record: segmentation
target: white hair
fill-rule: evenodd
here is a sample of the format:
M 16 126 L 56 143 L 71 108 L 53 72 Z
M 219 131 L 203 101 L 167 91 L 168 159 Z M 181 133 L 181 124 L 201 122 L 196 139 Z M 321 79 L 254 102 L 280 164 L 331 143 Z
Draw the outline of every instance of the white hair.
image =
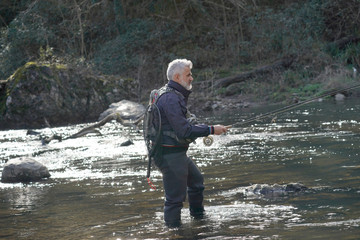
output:
M 167 78 L 170 82 L 171 79 L 172 81 L 175 74 L 182 74 L 184 70 L 185 67 L 189 67 L 191 70 L 193 65 L 191 61 L 186 59 L 176 59 L 169 63 L 167 71 Z

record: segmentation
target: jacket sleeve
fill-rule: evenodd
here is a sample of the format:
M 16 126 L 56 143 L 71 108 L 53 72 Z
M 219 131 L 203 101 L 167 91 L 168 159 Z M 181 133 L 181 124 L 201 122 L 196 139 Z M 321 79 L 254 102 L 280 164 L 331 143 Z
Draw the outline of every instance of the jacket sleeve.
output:
M 174 131 L 178 138 L 189 139 L 189 138 L 194 140 L 198 137 L 202 137 L 207 136 L 210 134 L 209 126 L 204 124 L 194 125 L 190 124 L 186 118 L 186 114 L 187 110 L 184 100 L 179 96 L 175 93 L 164 94 L 164 96 L 158 100 L 162 100 L 162 104 L 163 111 L 171 127 Z

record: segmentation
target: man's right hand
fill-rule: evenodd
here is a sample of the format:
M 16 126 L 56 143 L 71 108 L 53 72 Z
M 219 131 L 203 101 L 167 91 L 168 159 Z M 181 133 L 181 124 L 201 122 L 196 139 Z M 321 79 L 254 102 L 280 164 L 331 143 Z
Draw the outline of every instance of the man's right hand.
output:
M 228 129 L 232 127 L 231 125 L 227 126 L 221 125 L 215 125 L 214 128 L 214 135 L 220 135 L 227 132 Z

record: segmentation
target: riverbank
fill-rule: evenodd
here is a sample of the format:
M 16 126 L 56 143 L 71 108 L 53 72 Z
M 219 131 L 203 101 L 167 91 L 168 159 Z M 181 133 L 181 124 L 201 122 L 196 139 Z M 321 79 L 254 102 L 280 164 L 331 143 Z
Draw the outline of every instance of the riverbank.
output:
M 340 102 L 349 100 L 360 99 L 359 90 L 357 90 L 360 86 L 356 87 L 358 88 L 352 90 L 352 92 L 348 91 L 335 90 L 331 91 L 329 95 L 324 97 L 318 96 L 316 95 L 305 98 L 304 97 L 300 100 L 298 96 L 294 94 L 292 98 L 286 101 L 280 102 L 269 101 L 266 97 L 262 96 L 257 96 L 252 94 L 232 96 L 218 96 L 211 98 L 205 97 L 200 93 L 196 93 L 195 89 L 189 100 L 188 107 L 192 112 L 199 112 L 224 111 L 228 111 L 242 109 L 246 108 L 248 109 L 255 108 L 263 106 L 286 105 L 290 105 L 299 104 L 303 102 L 309 101 L 311 99 L 316 102 L 329 101 Z M 323 95 L 327 95 L 324 92 Z
M 18 69 L 7 81 L 1 81 L 0 96 L 0 129 L 35 128 L 53 126 L 62 126 L 71 124 L 93 122 L 98 121 L 99 115 L 107 109 L 112 104 L 124 99 L 139 102 L 146 106 L 148 102 L 148 94 L 153 89 L 141 89 L 140 83 L 134 79 L 123 78 L 113 75 L 101 75 L 87 68 L 78 68 L 65 65 L 30 62 Z M 274 62 L 242 73 L 228 72 L 226 78 L 214 79 L 213 81 L 201 79 L 194 81 L 193 90 L 188 103 L 189 109 L 192 113 L 249 108 L 264 105 L 271 105 L 276 104 L 289 105 L 331 92 L 335 93 L 328 97 L 334 97 L 337 88 L 343 99 L 347 98 L 360 97 L 360 89 L 346 89 L 358 82 L 358 75 L 352 74 L 351 69 L 341 66 L 327 70 L 318 75 L 312 80 L 304 79 L 292 82 L 287 75 L 290 70 L 284 67 L 284 60 Z

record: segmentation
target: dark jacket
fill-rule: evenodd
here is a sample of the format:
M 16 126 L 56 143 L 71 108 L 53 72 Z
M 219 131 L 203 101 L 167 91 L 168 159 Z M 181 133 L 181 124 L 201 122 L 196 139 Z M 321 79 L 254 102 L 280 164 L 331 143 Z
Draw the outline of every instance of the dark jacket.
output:
M 162 131 L 174 131 L 179 139 L 190 139 L 194 140 L 199 137 L 208 136 L 210 133 L 209 126 L 204 124 L 194 125 L 190 124 L 186 118 L 187 108 L 187 104 L 188 98 L 191 92 L 176 82 L 170 80 L 168 83 L 168 87 L 175 89 L 178 93 L 174 91 L 168 92 L 164 94 L 158 99 L 157 104 L 161 114 Z M 169 136 L 163 135 L 162 140 L 162 145 L 180 146 L 184 146 L 184 144 L 179 142 L 175 139 Z

